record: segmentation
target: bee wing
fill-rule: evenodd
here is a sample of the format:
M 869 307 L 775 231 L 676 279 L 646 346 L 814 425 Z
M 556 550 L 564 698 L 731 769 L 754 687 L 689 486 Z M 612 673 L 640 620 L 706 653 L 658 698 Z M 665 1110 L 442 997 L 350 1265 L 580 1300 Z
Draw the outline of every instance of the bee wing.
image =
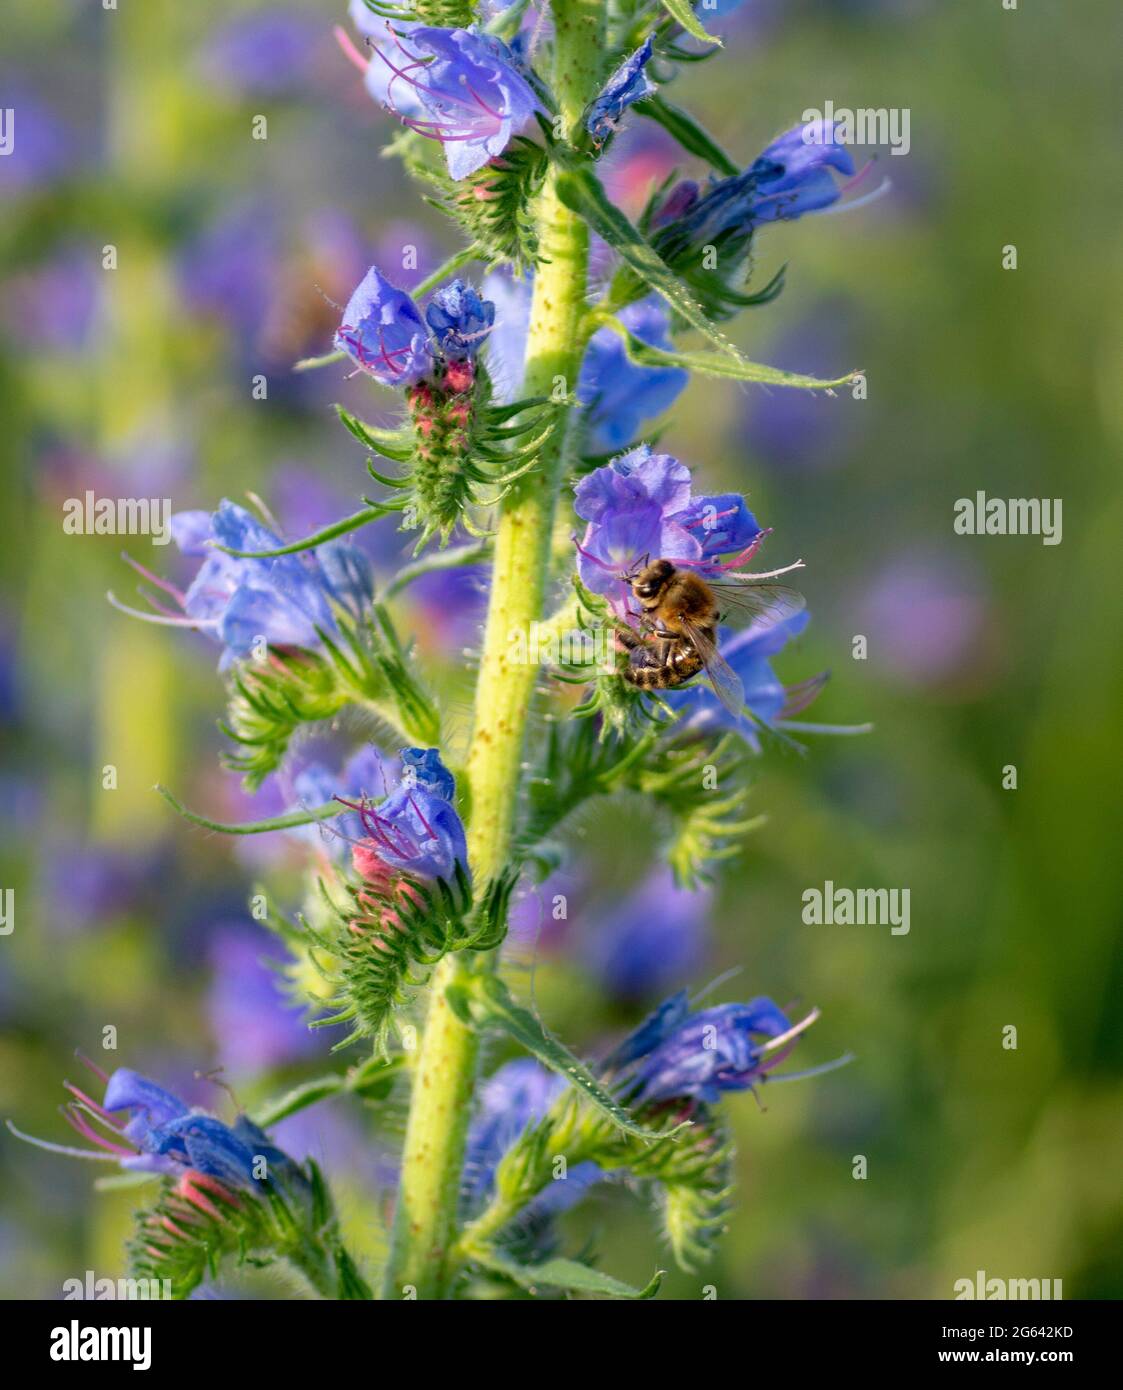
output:
M 787 586 L 747 581 L 721 581 L 709 580 L 709 584 L 723 609 L 728 605 L 728 615 L 722 613 L 725 620 L 734 623 L 752 622 L 764 627 L 770 627 L 801 612 L 807 604 L 803 594 Z
M 721 655 L 712 639 L 688 621 L 683 621 L 682 626 L 684 634 L 694 647 L 702 661 L 707 675 L 719 700 L 738 719 L 744 718 L 745 698 L 743 684 L 738 676 Z

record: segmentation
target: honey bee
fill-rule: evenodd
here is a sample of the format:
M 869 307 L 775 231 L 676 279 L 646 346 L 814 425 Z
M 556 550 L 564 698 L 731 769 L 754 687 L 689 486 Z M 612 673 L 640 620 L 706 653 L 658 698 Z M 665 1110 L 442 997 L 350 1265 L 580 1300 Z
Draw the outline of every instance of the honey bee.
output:
M 723 582 L 707 580 L 667 559 L 657 559 L 622 577 L 641 606 L 640 631 L 623 625 L 617 632 L 629 656 L 623 675 L 626 681 L 640 690 L 673 689 L 704 671 L 721 703 L 739 718 L 744 712 L 745 696 L 740 679 L 717 650 L 718 623 L 739 615 L 767 627 L 802 610 L 805 603 L 801 594 L 784 586 L 756 582 L 753 576 Z M 722 611 L 727 601 L 732 607 L 732 614 Z

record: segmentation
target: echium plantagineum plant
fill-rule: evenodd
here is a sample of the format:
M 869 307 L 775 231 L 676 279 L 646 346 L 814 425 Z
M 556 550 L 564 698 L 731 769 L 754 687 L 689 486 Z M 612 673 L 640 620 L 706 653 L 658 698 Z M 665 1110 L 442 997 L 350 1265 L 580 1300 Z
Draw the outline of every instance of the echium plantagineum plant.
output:
M 600 1183 L 623 1181 L 651 1202 L 671 1257 L 689 1270 L 711 1255 L 732 1203 L 728 1094 L 766 1085 L 818 1013 L 790 1014 L 767 997 L 703 1005 L 678 992 L 598 1060 L 579 1060 L 503 980 L 502 953 L 512 902 L 565 857 L 568 819 L 594 798 L 633 797 L 680 892 L 710 880 L 755 822 L 745 816 L 751 766 L 772 742 L 827 728 L 794 718 L 820 691 L 820 677 L 782 685 L 770 660 L 807 622 L 798 593 L 769 582 L 799 565 L 755 560 L 768 532 L 737 493 L 711 494 L 687 463 L 657 449 L 652 427 L 694 373 L 777 388 L 825 390 L 842 385 L 750 362 L 719 325 L 777 296 L 782 279 L 751 283 L 757 231 L 837 205 L 855 171 L 850 154 L 823 124 L 788 130 L 744 166 L 667 97 L 683 65 L 720 54 L 702 9 L 682 0 L 353 1 L 336 37 L 385 115 L 393 152 L 462 233 L 463 249 L 411 294 L 373 265 L 344 306 L 333 344 L 303 370 L 339 363 L 370 381 L 376 411 L 397 400 L 399 424 L 374 426 L 339 408 L 342 423 L 364 446 L 379 496 L 318 534 L 288 540 L 271 518 L 230 502 L 175 517 L 175 541 L 198 564 L 183 588 L 156 574 L 150 621 L 196 629 L 215 639 L 227 692 L 228 761 L 252 791 L 279 769 L 297 789 L 289 813 L 249 825 L 220 825 L 172 803 L 193 822 L 240 833 L 307 827 L 309 890 L 300 912 L 269 917 L 292 958 L 292 987 L 307 986 L 311 1022 L 364 1058 L 227 1125 L 125 1069 L 110 1075 L 101 1100 L 73 1086 L 69 1117 L 96 1157 L 151 1174 L 159 1189 L 138 1220 L 134 1264 L 184 1296 L 224 1260 L 286 1261 L 328 1298 L 651 1296 L 661 1275 L 640 1290 L 566 1252 L 559 1216 Z M 268 1125 L 330 1095 L 374 1101 L 393 1090 L 409 1100 L 386 1268 L 360 1269 L 344 1248 L 324 1178 L 271 1144 Z M 413 652 L 394 630 L 393 597 L 420 575 L 491 565 L 470 738 L 453 745 Z M 704 182 L 668 179 L 634 224 L 607 195 L 597 170 L 624 124 L 653 120 L 712 171 Z M 655 563 L 701 582 L 723 612 L 704 631 L 668 628 L 645 608 L 644 570 Z M 292 766 L 301 730 L 332 724 L 349 707 L 365 712 L 377 746 L 356 747 L 343 771 Z M 380 593 L 349 531 L 398 523 L 415 541 L 408 564 Z M 484 1044 L 494 1039 L 525 1055 L 481 1076 Z M 594 288 L 588 266 L 593 236 L 613 258 Z

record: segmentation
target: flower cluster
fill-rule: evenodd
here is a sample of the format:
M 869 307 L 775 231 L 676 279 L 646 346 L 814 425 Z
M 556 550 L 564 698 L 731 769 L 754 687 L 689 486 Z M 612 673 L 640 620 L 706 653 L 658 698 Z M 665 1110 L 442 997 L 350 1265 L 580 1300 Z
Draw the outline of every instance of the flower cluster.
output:
M 257 653 L 262 640 L 273 648 L 318 648 L 325 634 L 339 634 L 339 615 L 359 619 L 373 598 L 373 579 L 368 561 L 361 551 L 344 542 L 325 545 L 318 552 L 259 559 L 236 556 L 226 551 L 274 551 L 285 545 L 281 537 L 244 508 L 224 499 L 215 513 L 192 511 L 177 513 L 171 519 L 172 534 L 182 554 L 203 560 L 186 590 L 153 575 L 133 561 L 136 570 L 175 600 L 183 616 L 177 615 L 153 599 L 154 613 L 125 610 L 148 621 L 196 628 L 214 638 L 222 646 L 221 669 Z
M 627 610 L 631 590 L 625 576 L 635 573 L 645 559 L 662 558 L 694 569 L 704 577 L 714 577 L 746 561 L 765 534 L 739 494 L 693 495 L 690 470 L 671 455 L 654 453 L 643 444 L 578 481 L 575 490 L 574 511 L 588 524 L 578 547 L 578 571 L 585 587 L 608 598 L 622 617 Z M 728 563 L 722 559 L 736 552 L 736 559 Z
M 384 386 L 408 388 L 433 375 L 439 366 L 445 365 L 454 389 L 464 391 L 472 384 L 471 363 L 494 322 L 495 305 L 481 298 L 474 288 L 458 279 L 435 293 L 423 317 L 409 294 L 393 286 L 376 266 L 372 266 L 350 297 L 334 339 L 337 347 L 351 358 L 362 371 Z

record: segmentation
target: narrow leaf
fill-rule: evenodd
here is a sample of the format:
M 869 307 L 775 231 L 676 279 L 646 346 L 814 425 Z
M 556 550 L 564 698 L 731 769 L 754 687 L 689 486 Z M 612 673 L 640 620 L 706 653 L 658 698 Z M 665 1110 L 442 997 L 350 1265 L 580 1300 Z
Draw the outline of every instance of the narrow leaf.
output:
M 688 1126 L 689 1122 L 669 1131 L 651 1130 L 637 1123 L 604 1085 L 597 1080 L 584 1064 L 561 1043 L 547 1032 L 535 1015 L 516 1002 L 503 982 L 494 976 L 484 976 L 449 997 L 449 1001 L 462 1017 L 467 1013 L 471 1022 L 496 1026 L 571 1084 L 585 1099 L 625 1133 L 644 1140 L 662 1139 Z
M 388 458 L 398 461 L 406 461 L 412 457 L 412 447 L 408 439 L 401 429 L 388 429 L 376 427 L 360 420 L 344 407 L 337 403 L 335 408 L 341 422 L 363 445 Z
M 249 835 L 301 826 L 327 820 L 342 813 L 344 809 L 338 802 L 330 802 L 322 805 L 256 822 L 236 823 L 223 823 L 202 816 L 189 810 L 166 788 L 158 784 L 154 788 L 182 818 L 199 827 L 220 833 L 235 835 Z
M 722 45 L 722 40 L 708 33 L 697 19 L 690 0 L 662 0 L 663 6 L 672 17 L 695 38 L 714 45 Z
M 471 1258 L 479 1264 L 510 1279 L 533 1294 L 546 1287 L 581 1293 L 600 1294 L 606 1297 L 633 1300 L 646 1300 L 656 1296 L 662 1281 L 664 1271 L 656 1271 L 650 1282 L 642 1289 L 637 1289 L 613 1277 L 574 1260 L 558 1257 L 533 1265 L 524 1265 L 501 1252 L 489 1247 L 471 1249 Z
M 602 321 L 623 338 L 628 357 L 638 365 L 650 367 L 678 367 L 706 375 L 779 386 L 826 390 L 850 384 L 859 373 L 852 371 L 839 378 L 830 380 L 787 371 L 741 358 L 735 361 L 721 354 L 704 351 L 669 351 L 653 347 L 632 334 L 618 319 L 607 315 Z
M 592 227 L 621 257 L 640 278 L 667 301 L 683 320 L 696 329 L 735 361 L 744 361 L 736 346 L 711 322 L 688 288 L 624 214 L 611 203 L 601 183 L 589 168 L 570 167 L 557 177 L 557 192 L 563 203 L 586 219 Z
M 400 510 L 399 504 L 385 505 L 368 502 L 364 509 L 326 527 L 310 536 L 275 549 L 259 551 L 241 551 L 211 542 L 213 548 L 238 558 L 273 558 L 309 550 L 357 529 L 394 511 Z
M 703 159 L 714 169 L 726 177 L 740 175 L 741 169 L 690 114 L 666 100 L 659 94 L 653 94 L 636 103 L 633 110 L 659 123 L 686 151 Z

